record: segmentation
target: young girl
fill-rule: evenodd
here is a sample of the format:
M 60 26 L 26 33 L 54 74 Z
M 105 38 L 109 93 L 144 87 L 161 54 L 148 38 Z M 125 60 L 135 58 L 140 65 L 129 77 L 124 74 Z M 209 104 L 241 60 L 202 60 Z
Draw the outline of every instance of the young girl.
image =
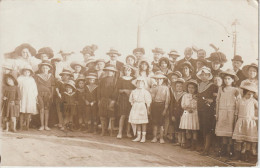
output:
M 40 74 L 35 75 L 35 81 L 37 85 L 38 91 L 38 100 L 39 106 L 41 127 L 40 126 L 39 131 L 46 130 L 50 130 L 49 126 L 48 128 L 49 114 L 50 106 L 52 102 L 53 93 L 54 89 L 54 78 L 52 74 L 48 72 L 52 69 L 52 66 L 50 62 L 46 60 L 40 64 L 38 65 Z
M 181 145 L 179 146 L 184 147 L 185 143 L 184 140 L 184 138 L 182 142 L 182 134 L 183 130 L 179 129 L 180 121 L 180 119 L 183 113 L 183 109 L 181 106 L 182 99 L 184 94 L 186 93 L 182 90 L 184 90 L 183 85 L 185 83 L 184 79 L 180 78 L 178 78 L 172 85 L 170 95 L 171 95 L 170 112 L 170 116 L 173 122 L 174 128 L 174 137 L 178 139 L 178 143 L 177 141 L 176 145 Z
M 191 63 L 187 61 L 185 62 L 180 65 L 180 69 L 182 73 L 183 78 L 182 76 L 182 78 L 186 81 L 187 81 L 192 78 L 192 73 L 194 69 Z
M 167 57 L 163 57 L 159 59 L 159 63 L 158 63 L 160 70 L 161 71 L 162 71 L 164 75 L 167 75 L 172 72 L 170 69 L 171 66 L 170 63 L 169 59 Z
M 16 118 L 19 117 L 20 107 L 20 102 L 21 96 L 20 91 L 17 85 L 18 85 L 16 78 L 12 75 L 10 74 L 6 74 L 4 77 L 3 81 L 5 82 L 5 85 L 3 85 L 3 89 L 2 91 L 3 95 L 2 104 L 2 115 L 6 125 L 5 131 L 9 131 L 9 123 L 12 123 L 12 131 L 16 132 Z
M 151 94 L 145 89 L 146 82 L 145 78 L 141 77 L 138 77 L 136 80 L 135 85 L 136 83 L 137 88 L 131 92 L 129 99 L 129 103 L 130 102 L 132 106 L 129 117 L 129 123 L 131 123 L 133 128 L 133 130 L 135 136 L 137 131 L 137 137 L 132 141 L 136 142 L 140 142 L 139 141 L 143 143 L 146 141 L 146 125 L 148 122 L 148 116 L 150 113 L 150 105 L 152 101 Z
M 154 81 L 154 80 L 150 77 L 154 75 L 153 74 L 150 70 L 150 66 L 148 60 L 144 59 L 142 59 L 141 61 L 140 59 L 138 70 L 136 73 L 136 77 L 142 77 L 144 78 L 147 85 L 145 86 L 147 90 L 148 89 L 149 90 L 155 82 Z M 136 83 L 135 79 L 133 82 L 134 83 Z
M 93 130 L 95 135 L 97 132 L 98 113 L 98 106 L 97 95 L 98 85 L 96 84 L 97 76 L 95 73 L 90 73 L 86 78 L 87 82 L 88 82 L 86 86 L 85 97 L 86 108 L 87 116 L 86 116 L 88 127 L 88 132 L 92 132 L 92 127 L 93 125 Z
M 21 96 L 20 116 L 20 129 L 24 128 L 23 127 L 24 119 L 26 120 L 26 130 L 29 130 L 31 115 L 32 114 L 34 115 L 38 113 L 37 110 L 36 103 L 37 105 L 37 100 L 38 92 L 36 83 L 33 77 L 32 78 L 33 72 L 32 67 L 29 65 L 21 69 L 21 73 L 22 75 L 18 77 L 17 82 L 18 80 L 18 86 L 20 90 Z
M 150 90 L 153 102 L 152 101 L 151 107 L 151 111 L 153 130 L 153 138 L 151 142 L 154 143 L 158 142 L 157 141 L 157 131 L 159 127 L 160 133 L 160 142 L 161 144 L 165 143 L 163 138 L 164 134 L 164 128 L 163 126 L 165 122 L 165 118 L 168 108 L 170 101 L 170 92 L 168 86 L 167 87 L 164 83 L 164 80 L 167 79 L 163 72 L 159 71 L 157 71 L 153 77 L 156 80 L 157 86 L 154 87 Z
M 125 65 L 123 70 L 124 72 L 123 76 L 118 80 L 117 87 L 119 93 L 118 98 L 118 110 L 120 118 L 119 123 L 119 131 L 117 137 L 117 138 L 121 139 L 122 138 L 122 134 L 125 121 L 125 119 L 128 119 L 131 108 L 131 105 L 129 101 L 129 97 L 132 90 L 136 88 L 135 87 L 132 83 L 134 71 L 132 66 L 128 65 Z M 127 137 L 130 138 L 132 137 L 130 130 L 131 128 L 130 123 L 127 122 Z
M 70 67 L 74 70 L 73 75 L 73 79 L 74 81 L 77 80 L 78 77 L 83 74 L 84 70 L 84 66 L 80 63 L 82 62 L 77 61 L 73 61 L 70 65 Z
M 229 69 L 227 70 L 220 73 L 220 74 L 224 82 L 222 87 L 218 90 L 218 95 L 216 101 L 216 128 L 215 130 L 216 136 L 222 137 L 222 145 L 220 153 L 221 154 L 219 155 L 228 154 L 229 157 L 231 153 L 232 137 L 234 127 L 234 123 L 236 107 L 236 102 L 240 95 L 239 92 L 238 88 L 232 87 L 233 83 L 238 80 L 238 78 L 233 70 Z M 225 150 L 227 150 L 227 153 L 226 152 Z
M 74 126 L 73 119 L 74 116 L 76 111 L 77 100 L 76 96 L 77 97 L 75 84 L 73 80 L 69 80 L 64 86 L 65 86 L 65 92 L 62 93 L 62 101 L 64 104 L 64 116 L 65 114 L 64 120 L 64 124 L 67 129 L 72 130 L 73 130 Z
M 179 128 L 186 130 L 186 138 L 185 136 L 185 132 L 182 132 L 182 139 L 188 138 L 187 139 L 187 140 L 192 139 L 191 148 L 191 150 L 195 150 L 196 149 L 198 132 L 199 128 L 199 124 L 197 108 L 197 89 L 198 85 L 196 80 L 190 79 L 190 80 L 186 82 L 186 87 L 187 93 L 183 96 L 182 100 L 181 105 L 184 110 L 182 117 L 181 115 L 180 126 Z
M 254 94 L 258 92 L 258 86 L 255 84 L 251 82 L 243 82 L 240 88 L 243 89 L 243 98 L 238 100 L 237 106 L 235 114 L 235 118 L 236 122 L 234 132 L 232 138 L 235 139 L 237 143 L 235 147 L 235 155 L 237 152 L 237 159 L 239 159 L 239 157 L 240 151 L 243 156 L 245 156 L 249 153 L 246 153 L 247 150 L 252 149 L 252 154 L 257 155 L 258 130 L 257 119 L 258 121 L 258 103 L 256 99 L 254 99 Z
M 256 84 L 257 86 L 258 84 L 258 65 L 254 63 L 252 63 L 252 64 L 244 66 L 242 69 L 243 74 L 244 74 L 247 79 L 241 82 L 242 85 L 242 82 L 251 82 Z
M 110 132 L 110 136 L 113 136 L 114 125 L 115 115 L 115 110 L 114 108 L 117 96 L 116 93 L 116 79 L 115 74 L 117 71 L 115 67 L 111 65 L 104 68 L 104 70 L 106 73 L 106 77 L 102 78 L 99 84 L 98 88 L 99 112 L 101 123 L 102 131 L 101 136 L 104 136 L 108 127 L 108 120 L 110 120 L 111 129 Z
M 85 80 L 86 80 L 84 75 L 82 74 L 80 74 L 77 79 L 76 82 L 76 87 L 77 101 L 78 103 L 76 107 L 76 114 L 74 118 L 74 121 L 79 129 L 83 129 L 85 125 L 86 122 L 87 124 L 86 115 L 86 111 L 85 94 L 85 90 L 86 92 L 85 85 Z
M 197 103 L 198 101 L 198 107 L 197 105 L 199 119 L 200 131 L 201 139 L 203 143 L 204 140 L 204 149 L 202 153 L 200 154 L 204 155 L 208 155 L 210 146 L 211 144 L 212 135 L 214 131 L 215 125 L 215 99 L 214 94 L 217 93 L 218 89 L 214 84 L 209 81 L 213 78 L 211 71 L 208 67 L 204 66 L 198 71 L 196 75 L 201 82 L 198 85 L 198 98 Z

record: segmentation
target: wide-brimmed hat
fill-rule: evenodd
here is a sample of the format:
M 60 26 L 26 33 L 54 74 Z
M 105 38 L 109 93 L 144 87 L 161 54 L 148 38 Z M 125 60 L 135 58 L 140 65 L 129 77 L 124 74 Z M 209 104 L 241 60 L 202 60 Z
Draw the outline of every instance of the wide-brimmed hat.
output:
M 118 56 L 122 56 L 121 55 L 116 49 L 112 48 L 110 48 L 110 49 L 106 54 L 108 55 L 113 54 L 117 54 Z
M 155 53 L 159 53 L 163 55 L 164 54 L 164 50 L 163 52 L 162 48 L 155 47 L 157 48 L 151 50 L 153 51 L 151 52 Z
M 95 56 L 94 52 L 98 49 L 98 46 L 93 44 L 90 46 L 86 46 L 81 50 L 83 51 L 79 51 L 83 54 L 88 54 L 92 56 Z
M 175 72 L 171 72 L 168 74 L 167 75 L 169 79 L 172 75 L 175 75 L 179 77 L 177 78 L 182 78 L 182 73 L 178 71 L 173 71 Z
M 59 54 L 64 55 L 69 55 L 74 54 L 74 52 L 67 49 L 61 49 L 59 52 Z
M 179 57 L 180 55 L 176 50 L 172 50 L 167 54 L 170 56 L 175 56 Z
M 141 53 L 145 54 L 145 52 L 144 48 L 136 48 L 133 50 L 133 54 L 136 52 L 143 52 Z
M 243 74 L 248 78 L 248 71 L 250 67 L 253 67 L 257 69 L 258 72 L 258 65 L 254 63 L 252 63 L 248 65 L 245 65 L 242 69 Z
M 86 68 L 88 64 L 92 63 L 96 63 L 96 59 L 90 58 L 90 60 L 89 58 L 85 64 Z
M 186 65 L 192 72 L 194 69 L 192 65 L 189 61 L 186 61 L 184 62 L 179 65 L 180 69 L 183 69 Z
M 27 64 L 23 67 L 22 67 L 20 71 L 21 73 L 25 70 L 29 70 L 31 73 L 31 75 L 34 74 L 33 70 L 31 65 Z
M 235 70 L 229 69 L 225 70 L 227 71 L 222 71 L 218 74 L 223 78 L 226 74 L 227 75 L 233 76 L 235 81 L 238 81 L 239 79 L 234 71 Z
M 66 83 L 65 84 L 65 88 L 68 84 L 70 86 L 75 90 L 76 89 L 75 84 L 76 83 L 72 80 L 70 80 Z
M 180 83 L 185 83 L 185 80 L 182 78 L 177 78 L 176 81 L 174 81 L 175 84 L 179 82 Z
M 152 78 L 159 79 L 166 79 L 167 78 L 162 71 L 156 71 L 152 77 Z
M 76 84 L 77 83 L 80 81 L 85 81 L 86 78 L 85 77 L 83 74 L 80 74 L 76 80 Z
M 190 84 L 194 84 L 194 85 L 198 86 L 198 82 L 194 79 L 188 79 L 190 80 L 186 81 L 186 85 Z
M 86 79 L 97 79 L 97 74 L 95 73 L 88 73 L 88 76 L 87 74 Z
M 258 87 L 255 83 L 248 81 L 244 81 L 246 82 L 242 82 L 240 88 L 244 89 L 257 93 L 258 91 Z
M 208 64 L 207 60 L 201 57 L 200 56 L 197 60 L 196 58 L 196 62 L 200 61 L 201 62 L 206 66 L 208 65 Z
M 158 62 L 159 67 L 160 66 L 162 61 L 165 61 L 168 66 L 169 69 L 170 63 L 169 58 L 165 57 L 161 57 Z
M 97 59 L 95 63 L 102 62 L 106 63 L 107 62 L 103 59 Z
M 202 79 L 200 78 L 200 74 L 203 72 L 208 73 L 210 74 L 210 76 L 208 80 L 210 80 L 214 77 L 213 76 L 211 72 L 211 69 L 206 66 L 202 66 L 204 67 L 200 68 L 196 75 L 198 78 L 198 79 Z
M 216 62 L 222 64 L 223 64 L 227 62 L 226 55 L 224 53 L 220 52 L 214 52 L 209 55 L 211 56 L 205 59 L 209 60 L 211 62 Z
M 243 63 L 242 57 L 240 55 L 236 55 L 233 57 L 234 58 L 230 60 L 232 61 L 239 61 Z
M 134 62 L 136 62 L 136 57 L 133 55 L 128 55 L 125 60 L 128 61 L 126 60 L 130 57 L 134 59 Z
M 14 55 L 17 56 L 21 56 L 21 53 L 24 48 L 27 48 L 33 57 L 34 56 L 36 55 L 36 49 L 29 44 L 28 43 L 24 43 L 15 48 Z
M 54 62 L 58 62 L 62 61 L 62 59 L 61 55 L 54 55 L 56 56 L 52 58 L 51 61 L 52 65 Z
M 54 54 L 52 49 L 49 47 L 44 47 L 40 49 L 39 48 L 38 52 L 35 57 L 39 59 L 40 59 L 40 55 L 43 54 L 49 55 L 48 56 L 49 59 L 53 58 Z
M 53 69 L 53 66 L 52 66 L 50 61 L 46 60 L 43 60 L 38 66 L 38 67 L 40 70 L 42 66 L 45 65 L 49 67 L 51 69 Z
M 2 63 L 2 68 L 9 69 L 7 70 L 12 70 L 13 69 L 11 64 L 5 63 L 3 65 Z
M 75 69 L 76 64 L 77 65 L 81 66 L 81 70 L 82 69 L 85 67 L 81 64 L 83 63 L 79 61 L 73 61 L 70 65 L 71 68 L 74 69 Z
M 68 75 L 72 77 L 73 77 L 73 76 L 72 72 L 68 69 L 64 68 L 63 71 L 58 75 L 62 76 L 64 75 Z
M 15 85 L 17 86 L 18 84 L 17 77 L 12 73 L 8 73 L 10 74 L 5 74 L 4 77 L 4 81 L 7 82 L 7 78 L 9 77 L 13 79 Z
M 106 66 L 103 70 L 104 71 L 110 71 L 117 72 L 117 71 L 116 67 L 112 65 L 110 65 Z

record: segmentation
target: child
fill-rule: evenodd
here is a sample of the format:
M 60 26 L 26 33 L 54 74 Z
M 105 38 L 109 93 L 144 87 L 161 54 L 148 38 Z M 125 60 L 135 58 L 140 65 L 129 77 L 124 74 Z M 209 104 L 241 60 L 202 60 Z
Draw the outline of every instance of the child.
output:
M 170 83 L 174 83 L 178 78 L 182 78 L 182 76 L 181 72 L 177 71 L 175 71 L 170 73 L 167 75 L 167 76 L 170 81 Z
M 20 107 L 19 108 L 21 98 L 20 91 L 17 85 L 18 85 L 16 78 L 11 74 L 6 74 L 4 77 L 5 86 L 4 84 L 2 92 L 3 93 L 2 106 L 2 115 L 6 125 L 5 131 L 9 131 L 9 123 L 12 123 L 12 131 L 15 132 L 16 132 L 16 118 L 19 117 Z
M 157 86 L 154 87 L 150 90 L 153 102 L 152 101 L 151 107 L 151 111 L 153 130 L 153 138 L 151 142 L 154 143 L 158 142 L 157 141 L 157 132 L 159 126 L 160 132 L 160 142 L 161 144 L 165 143 L 163 138 L 164 134 L 164 129 L 163 125 L 170 101 L 170 95 L 169 88 L 164 84 L 164 80 L 167 79 L 163 72 L 159 71 L 157 71 L 153 77 L 156 80 Z
M 197 95 L 198 85 L 196 80 L 190 79 L 190 80 L 186 82 L 186 87 L 187 93 L 183 96 L 182 100 L 181 105 L 184 110 L 182 117 L 181 115 L 180 126 L 179 128 L 186 130 L 186 138 L 185 136 L 185 132 L 182 132 L 182 139 L 188 138 L 187 139 L 187 140 L 191 139 L 192 141 L 191 146 L 191 150 L 195 150 L 196 149 L 198 132 L 199 128 L 199 124 L 197 108 Z
M 182 134 L 183 130 L 179 129 L 180 121 L 180 117 L 181 117 L 183 113 L 183 109 L 181 106 L 182 99 L 184 94 L 185 94 L 183 87 L 184 82 L 185 83 L 184 79 L 180 78 L 178 78 L 172 85 L 170 95 L 171 95 L 170 112 L 170 118 L 172 119 L 174 127 L 175 137 L 176 139 L 177 137 L 178 141 L 176 144 L 177 145 L 181 145 L 179 146 L 184 147 L 185 143 L 186 142 L 182 141 Z
M 40 114 L 40 118 L 41 126 L 39 129 L 39 131 L 46 130 L 50 130 L 49 126 L 48 128 L 49 114 L 50 106 L 52 102 L 52 98 L 54 89 L 54 78 L 52 74 L 48 72 L 52 69 L 52 66 L 50 62 L 46 60 L 44 61 L 38 65 L 40 74 L 35 75 L 35 81 L 37 85 L 38 91 L 38 99 Z
M 64 86 L 65 86 L 65 92 L 62 93 L 62 101 L 64 104 L 64 123 L 65 127 L 71 130 L 74 128 L 73 119 L 74 116 L 76 111 L 77 100 L 76 95 L 77 97 L 75 84 L 73 80 L 69 80 Z
M 61 76 L 61 80 L 56 82 L 55 97 L 56 103 L 56 107 L 58 118 L 59 124 L 58 122 L 58 127 L 62 130 L 64 130 L 64 125 L 63 121 L 64 117 L 63 116 L 64 108 L 62 100 L 62 96 L 61 94 L 65 92 L 65 83 L 67 83 L 73 76 L 70 70 L 66 69 L 62 69 L 64 70 L 59 74 Z
M 237 159 L 239 159 L 240 151 L 243 156 L 247 156 L 246 150 L 251 148 L 252 150 L 252 154 L 257 155 L 258 130 L 257 124 L 258 116 L 258 103 L 256 99 L 254 99 L 254 94 L 258 92 L 258 86 L 255 84 L 251 82 L 243 82 L 240 88 L 243 89 L 243 98 L 238 100 L 237 106 L 235 114 L 235 118 L 236 122 L 234 132 L 232 138 L 236 140 L 237 143 L 235 147 L 235 152 Z M 241 148 L 241 144 L 242 146 L 242 151 Z
M 107 121 L 109 118 L 111 127 L 110 133 L 110 136 L 113 136 L 114 125 L 115 117 L 115 110 L 114 108 L 117 95 L 116 94 L 116 79 L 115 74 L 117 71 L 115 67 L 111 65 L 104 68 L 104 70 L 106 73 L 106 77 L 102 78 L 99 84 L 98 88 L 99 112 L 101 123 L 102 131 L 101 136 L 104 136 L 106 132 L 106 130 L 108 126 L 107 123 L 109 122 Z
M 105 77 L 105 72 L 103 70 L 105 66 L 105 62 L 106 63 L 104 59 L 99 59 L 97 60 L 96 61 L 96 65 L 95 70 L 96 68 L 97 78 L 98 80 L 104 77 Z
M 74 81 L 78 79 L 77 78 L 81 75 L 84 70 L 84 66 L 80 63 L 82 62 L 77 61 L 73 61 L 70 65 L 70 67 L 74 70 L 73 75 L 73 79 Z
M 83 129 L 86 123 L 87 123 L 86 116 L 86 111 L 85 94 L 86 89 L 85 86 L 85 80 L 86 80 L 84 75 L 82 74 L 80 74 L 77 79 L 76 82 L 76 87 L 77 101 L 78 103 L 76 107 L 76 115 L 74 119 L 75 123 L 77 123 L 80 129 Z
M 97 129 L 98 113 L 98 106 L 97 95 L 98 85 L 96 84 L 97 76 L 95 73 L 89 73 L 88 77 L 87 75 L 86 78 L 88 83 L 86 86 L 85 97 L 86 111 L 87 115 L 86 118 L 88 126 L 88 131 L 89 133 L 92 132 L 92 124 L 94 129 L 93 130 L 95 135 L 97 133 Z
M 96 66 L 95 68 L 96 60 L 92 58 L 88 59 L 88 61 L 86 63 L 86 71 L 84 72 L 86 76 L 87 75 L 89 74 L 87 73 L 95 73 L 96 69 L 95 70 Z
M 242 71 L 244 75 L 247 78 L 243 81 L 241 82 L 249 82 L 247 81 L 255 83 L 257 86 L 258 84 L 258 65 L 254 63 L 251 64 L 247 65 L 242 68 Z
M 148 122 L 148 115 L 150 115 L 150 105 L 152 101 L 151 94 L 145 89 L 145 85 L 147 85 L 145 81 L 147 81 L 142 77 L 138 77 L 135 82 L 134 84 L 135 84 L 137 88 L 131 92 L 129 99 L 129 103 L 130 102 L 132 106 L 129 117 L 129 123 L 131 123 L 133 128 L 133 130 L 135 136 L 137 131 L 137 137 L 132 141 L 136 142 L 140 142 L 139 141 L 143 143 L 146 141 L 146 125 Z M 142 137 L 141 135 L 142 133 Z
M 135 87 L 132 83 L 133 77 L 132 77 L 134 72 L 133 67 L 129 65 L 125 65 L 123 70 L 124 72 L 123 76 L 118 80 L 117 87 L 119 93 L 118 98 L 118 111 L 120 116 L 119 127 L 119 131 L 117 137 L 117 138 L 121 139 L 122 138 L 122 134 L 125 121 L 125 119 L 129 117 L 129 114 L 131 109 L 131 105 L 129 101 L 129 97 L 132 90 L 136 88 Z M 127 137 L 130 138 L 132 137 L 130 130 L 131 128 L 130 123 L 127 122 Z
M 20 90 L 21 96 L 20 116 L 20 129 L 22 129 L 24 121 L 24 117 L 26 121 L 26 130 L 29 130 L 31 115 L 32 114 L 34 115 L 38 113 L 37 110 L 36 103 L 37 105 L 37 100 L 38 92 L 36 83 L 33 77 L 32 78 L 33 72 L 32 68 L 29 64 L 28 66 L 26 66 L 21 69 L 21 73 L 22 75 L 18 77 L 17 82 L 18 80 L 18 86 Z
M 217 87 L 221 87 L 223 83 L 223 81 L 221 77 L 220 76 L 216 76 L 213 78 L 213 82 Z M 217 95 L 216 94 L 216 96 L 217 96 Z
M 236 81 L 238 81 L 238 78 L 233 70 L 229 69 L 228 70 L 221 72 L 220 75 L 221 76 L 223 81 L 224 81 L 223 85 L 218 91 L 218 95 L 216 101 L 216 128 L 215 130 L 216 136 L 222 137 L 222 145 L 220 153 L 220 155 L 223 155 L 228 154 L 229 158 L 231 156 L 232 134 L 233 134 L 236 106 L 236 102 L 240 95 L 239 92 L 238 88 L 233 87 L 232 84 Z M 227 149 L 227 154 L 226 152 Z
M 150 77 L 154 75 L 153 74 L 150 70 L 150 65 L 148 60 L 147 59 L 143 59 L 139 61 L 138 70 L 137 72 L 136 70 L 136 77 L 142 77 L 147 81 L 145 81 L 147 85 L 145 86 L 148 91 L 152 86 L 154 83 L 153 79 Z M 134 81 L 133 79 L 133 83 L 136 83 L 135 79 Z
M 192 71 L 193 73 L 194 69 L 192 65 L 189 61 L 185 61 L 187 62 L 182 62 L 184 63 L 180 64 L 180 68 L 179 69 L 181 70 L 182 74 L 182 78 L 186 81 L 187 81 L 193 77 Z
M 165 76 L 166 75 L 167 75 L 172 72 L 170 69 L 170 65 L 171 67 L 169 59 L 167 57 L 163 57 L 161 58 L 160 58 L 158 63 L 159 67 L 159 70 L 163 72 Z
M 212 83 L 210 81 L 213 77 L 211 73 L 211 71 L 208 67 L 204 66 L 198 71 L 196 75 L 201 82 L 198 85 L 198 101 L 197 99 L 198 104 L 197 109 L 198 107 L 198 111 L 200 130 L 201 138 L 203 138 L 202 141 L 204 141 L 204 149 L 202 153 L 200 154 L 204 155 L 208 155 L 210 146 L 211 144 L 212 135 L 214 131 L 215 125 L 215 100 L 214 93 L 217 93 L 218 88 Z

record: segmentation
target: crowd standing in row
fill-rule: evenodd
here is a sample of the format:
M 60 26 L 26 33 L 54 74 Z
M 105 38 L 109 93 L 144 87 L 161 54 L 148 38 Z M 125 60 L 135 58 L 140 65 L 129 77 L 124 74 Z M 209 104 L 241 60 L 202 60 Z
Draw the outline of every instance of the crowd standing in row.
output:
M 87 46 L 81 51 L 85 62 L 69 61 L 73 52 L 62 50 L 57 57 L 51 48 L 47 47 L 42 48 L 37 51 L 30 44 L 23 44 L 7 55 L 14 60 L 12 65 L 3 64 L 2 101 L 1 119 L 5 131 L 11 130 L 15 132 L 16 128 L 28 130 L 31 124 L 38 120 L 34 117 L 39 113 L 39 131 L 49 130 L 49 117 L 57 116 L 56 126 L 63 130 L 83 130 L 87 128 L 87 132 L 98 133 L 100 124 L 102 137 L 106 135 L 109 129 L 112 137 L 116 131 L 115 126 L 119 125 L 117 138 L 122 139 L 124 132 L 129 139 L 134 135 L 134 142 L 146 142 L 146 133 L 152 134 L 152 143 L 165 143 L 166 139 L 183 148 L 189 148 L 193 150 L 202 150 L 202 155 L 208 155 L 211 148 L 216 148 L 220 156 L 232 156 L 236 159 L 240 159 L 241 154 L 245 161 L 249 154 L 257 155 L 258 129 L 258 104 L 257 100 L 258 90 L 258 65 L 254 63 L 242 67 L 243 61 L 241 56 L 235 55 L 232 61 L 233 68 L 222 71 L 222 67 L 228 61 L 224 53 L 217 51 L 212 52 L 206 59 L 206 53 L 203 49 L 197 50 L 187 47 L 184 52 L 184 58 L 177 61 L 180 55 L 176 50 L 171 50 L 167 57 L 161 48 L 153 49 L 153 60 L 151 64 L 145 56 L 145 51 L 142 47 L 134 49 L 133 54 L 127 56 L 124 64 L 116 59 L 122 55 L 117 50 L 111 49 L 106 53 L 110 59 L 107 63 L 104 59 L 95 59 L 96 45 Z M 193 52 L 197 53 L 197 59 L 192 58 Z

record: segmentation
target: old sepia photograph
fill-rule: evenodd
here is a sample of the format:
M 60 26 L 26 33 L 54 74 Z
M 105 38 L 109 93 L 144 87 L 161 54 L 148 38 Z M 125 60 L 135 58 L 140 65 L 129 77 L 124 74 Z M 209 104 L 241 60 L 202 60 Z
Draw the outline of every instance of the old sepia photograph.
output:
M 255 0 L 0 0 L 0 84 L 1 88 L 0 97 L 0 167 L 172 167 L 258 167 L 258 148 L 258 101 L 259 1 Z

